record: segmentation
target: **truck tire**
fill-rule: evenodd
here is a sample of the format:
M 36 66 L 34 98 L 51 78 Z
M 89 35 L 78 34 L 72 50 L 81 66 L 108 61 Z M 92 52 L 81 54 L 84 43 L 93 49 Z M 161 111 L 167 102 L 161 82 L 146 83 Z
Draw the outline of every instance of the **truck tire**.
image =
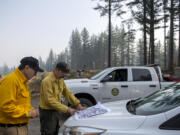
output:
M 89 107 L 94 105 L 89 99 L 85 98 L 79 98 L 81 105 L 85 107 Z

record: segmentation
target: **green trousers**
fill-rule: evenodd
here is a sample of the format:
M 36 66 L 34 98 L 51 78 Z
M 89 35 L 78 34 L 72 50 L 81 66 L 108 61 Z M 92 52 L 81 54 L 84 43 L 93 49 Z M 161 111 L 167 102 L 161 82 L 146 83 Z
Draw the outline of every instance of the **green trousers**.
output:
M 40 121 L 40 127 L 41 135 L 58 135 L 59 127 L 60 127 L 59 125 L 59 121 L 60 115 L 59 117 L 59 112 L 55 110 L 47 110 L 40 108 L 39 107 Z
M 28 135 L 28 127 L 26 124 L 25 126 L 17 127 L 18 126 L 10 127 L 0 127 L 0 135 Z

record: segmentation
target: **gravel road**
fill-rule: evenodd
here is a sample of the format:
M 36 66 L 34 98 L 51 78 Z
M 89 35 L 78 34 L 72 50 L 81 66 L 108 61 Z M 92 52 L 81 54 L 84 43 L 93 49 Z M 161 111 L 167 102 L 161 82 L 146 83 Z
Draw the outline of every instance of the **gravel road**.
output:
M 29 135 L 40 135 L 40 123 L 39 118 L 34 118 L 36 119 L 31 119 L 28 125 Z M 33 107 L 38 108 L 39 106 L 39 99 L 40 101 L 39 96 L 33 96 L 31 102 Z M 66 118 L 63 114 L 63 116 L 59 123 L 60 123 L 61 126 L 63 123 L 67 118 L 67 116 Z

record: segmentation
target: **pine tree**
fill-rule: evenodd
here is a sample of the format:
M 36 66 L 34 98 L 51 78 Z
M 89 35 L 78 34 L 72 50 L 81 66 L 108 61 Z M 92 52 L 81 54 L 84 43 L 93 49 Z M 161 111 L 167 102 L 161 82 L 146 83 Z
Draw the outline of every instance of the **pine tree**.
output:
M 46 69 L 45 62 L 43 62 L 41 55 L 38 59 L 39 61 L 39 65 L 42 69 Z
M 96 69 L 97 67 L 97 61 L 96 63 L 97 57 L 96 48 L 98 45 L 97 41 L 98 43 L 98 36 L 94 35 L 93 34 L 90 38 L 91 49 L 90 52 L 91 57 L 92 65 L 91 69 Z
M 129 1 L 128 5 L 131 8 L 132 14 L 137 21 L 139 23 L 143 25 L 145 27 L 143 28 L 144 34 L 144 64 L 148 64 L 146 62 L 146 43 L 146 33 L 147 31 L 150 35 L 150 60 L 149 60 L 152 65 L 154 62 L 154 32 L 155 28 L 159 28 L 159 26 L 157 26 L 162 19 L 162 17 L 159 17 L 159 15 L 161 12 L 161 8 L 162 2 L 158 0 L 134 0 L 130 2 Z M 143 7 L 145 8 L 140 8 Z
M 140 66 L 144 65 L 144 58 L 143 60 L 144 56 L 144 52 L 143 54 L 144 48 L 143 39 L 139 39 L 137 43 L 137 56 L 136 54 L 137 58 L 136 61 L 137 65 L 141 65 Z
M 54 62 L 56 62 L 55 57 L 55 56 L 52 49 L 51 49 L 48 57 L 46 63 L 46 70 L 49 72 L 53 70 L 55 66 L 56 63 Z
M 91 49 L 89 39 L 89 33 L 86 28 L 83 28 L 82 33 L 81 31 L 82 46 L 82 58 L 81 56 L 82 60 L 81 61 L 82 65 L 83 65 L 87 68 L 89 68 L 91 64 L 90 58 L 91 58 L 89 50 L 90 52 Z
M 3 71 L 1 72 L 5 75 L 6 75 L 11 72 L 10 71 L 10 70 L 8 66 L 6 65 L 8 64 L 4 64 L 3 68 L 2 69 Z
M 71 37 L 69 44 L 70 48 L 70 52 L 71 56 L 70 55 L 71 59 L 71 68 L 73 69 L 77 69 L 82 68 L 82 64 L 81 60 L 82 56 L 81 58 L 82 54 L 82 43 L 80 34 L 78 30 L 77 29 L 73 31 Z
M 129 61 L 131 61 L 130 57 L 131 59 L 131 55 L 135 54 L 134 53 L 133 48 L 134 50 L 133 45 L 135 38 L 135 31 L 133 28 L 132 30 L 133 22 L 132 20 L 128 20 L 127 23 L 127 29 L 128 31 L 126 33 L 126 37 L 127 47 L 127 51 L 125 52 L 127 52 L 126 56 L 127 60 L 126 58 L 127 64 L 129 67 L 130 63 L 133 63 Z

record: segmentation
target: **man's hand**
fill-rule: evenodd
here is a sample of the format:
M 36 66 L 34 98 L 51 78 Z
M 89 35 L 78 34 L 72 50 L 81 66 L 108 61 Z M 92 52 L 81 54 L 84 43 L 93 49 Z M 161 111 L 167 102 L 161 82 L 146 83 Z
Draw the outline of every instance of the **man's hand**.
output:
M 78 110 L 84 110 L 88 108 L 86 107 L 84 107 L 80 104 L 78 104 L 77 107 Z
M 76 111 L 77 113 L 77 110 L 69 107 L 68 110 L 68 114 L 69 112 L 72 116 Z
M 29 111 L 29 115 L 28 113 L 29 117 L 34 118 L 38 117 L 39 115 L 39 113 L 37 109 L 32 109 L 34 110 Z

